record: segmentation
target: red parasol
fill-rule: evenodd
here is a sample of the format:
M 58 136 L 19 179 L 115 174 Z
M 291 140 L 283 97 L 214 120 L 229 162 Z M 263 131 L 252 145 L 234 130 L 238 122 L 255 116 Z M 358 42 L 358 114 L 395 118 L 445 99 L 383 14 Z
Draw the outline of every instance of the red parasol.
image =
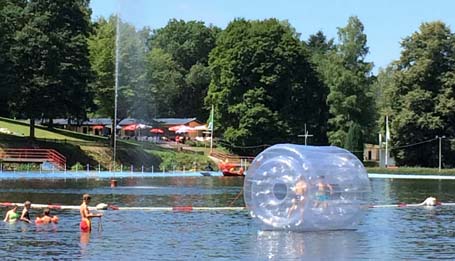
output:
M 152 133 L 159 134 L 163 134 L 164 132 L 165 131 L 159 128 L 153 128 L 149 131 Z
M 128 125 L 122 128 L 126 131 L 135 131 L 137 127 L 135 124 L 131 124 L 133 125 Z

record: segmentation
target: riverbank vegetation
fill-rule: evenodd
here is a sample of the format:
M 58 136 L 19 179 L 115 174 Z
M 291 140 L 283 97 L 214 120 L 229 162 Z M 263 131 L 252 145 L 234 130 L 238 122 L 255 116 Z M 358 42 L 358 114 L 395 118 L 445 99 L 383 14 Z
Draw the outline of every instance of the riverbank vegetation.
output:
M 114 117 L 115 53 L 119 54 L 118 75 L 118 118 L 132 117 L 150 121 L 155 118 L 184 117 L 195 117 L 204 122 L 214 105 L 215 137 L 232 152 L 243 155 L 255 155 L 266 147 L 278 143 L 302 143 L 308 139 L 309 145 L 336 145 L 357 153 L 363 151 L 363 143 L 377 144 L 378 133 L 387 138 L 389 148 L 398 166 L 438 167 L 440 148 L 444 167 L 455 167 L 455 112 L 455 35 L 445 23 L 440 21 L 422 23 L 410 36 L 403 36 L 401 56 L 374 75 L 372 62 L 366 60 L 369 50 L 364 25 L 357 16 L 350 17 L 345 25 L 339 25 L 337 39 L 328 39 L 322 31 L 316 32 L 304 40 L 289 22 L 272 18 L 261 20 L 234 19 L 223 29 L 197 21 L 187 21 L 172 19 L 162 28 L 137 28 L 116 16 L 92 19 L 88 0 L 63 1 L 43 0 L 5 0 L 0 3 L 0 111 L 0 116 L 11 118 L 29 119 L 29 132 L 23 128 L 16 131 L 21 135 L 33 137 L 45 135 L 39 127 L 35 134 L 35 119 L 45 119 L 52 129 L 52 119 L 61 118 L 79 122 L 89 117 Z M 385 132 L 384 116 L 389 118 L 391 131 Z M 117 46 L 116 41 L 117 24 L 119 30 Z M 312 134 L 303 139 L 300 134 Z
M 111 170 L 114 168 L 112 160 L 113 151 L 107 138 L 58 129 L 49 129 L 43 126 L 36 126 L 36 139 L 30 139 L 21 132 L 29 130 L 26 127 L 29 123 L 5 118 L 0 118 L 0 128 L 8 129 L 8 133 L 0 133 L 0 150 L 3 148 L 39 148 L 54 149 L 65 155 L 67 162 L 67 169 L 92 170 Z M 148 142 L 128 141 L 119 141 L 117 149 L 117 156 L 118 162 L 115 167 L 116 170 L 124 170 L 145 171 L 176 170 L 180 171 L 193 169 L 202 170 L 211 162 L 213 169 L 217 167 L 207 158 L 208 150 L 201 149 L 193 151 L 192 150 L 178 151 L 176 149 L 164 148 Z M 15 170 L 35 170 L 39 169 L 39 165 L 27 164 L 15 164 L 3 163 L 1 168 Z
M 407 167 L 402 167 L 396 168 L 398 167 L 390 168 L 377 168 L 368 167 L 366 168 L 368 173 L 390 174 L 407 174 L 428 175 L 455 175 L 455 169 L 442 169 L 439 172 L 439 168 L 429 168 Z

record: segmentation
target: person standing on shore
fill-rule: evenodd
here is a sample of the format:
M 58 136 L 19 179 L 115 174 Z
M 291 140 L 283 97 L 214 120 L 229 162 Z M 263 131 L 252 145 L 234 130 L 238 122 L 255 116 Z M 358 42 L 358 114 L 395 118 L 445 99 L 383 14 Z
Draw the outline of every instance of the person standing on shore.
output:
M 91 199 L 90 195 L 88 194 L 84 194 L 83 197 L 83 201 L 81 205 L 80 206 L 80 213 L 81 217 L 80 228 L 82 232 L 90 232 L 91 230 L 91 219 L 94 217 L 102 217 L 102 213 L 96 214 L 94 214 L 90 213 L 88 205 Z

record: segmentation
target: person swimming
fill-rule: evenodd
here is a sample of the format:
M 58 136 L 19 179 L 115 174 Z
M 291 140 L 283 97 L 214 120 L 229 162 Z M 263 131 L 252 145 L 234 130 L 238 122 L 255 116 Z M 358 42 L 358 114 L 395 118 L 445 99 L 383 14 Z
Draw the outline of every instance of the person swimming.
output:
M 434 197 L 430 196 L 431 197 L 426 198 L 423 202 L 418 205 L 423 206 L 434 206 L 441 205 L 441 202 L 436 199 L 438 198 Z
M 9 222 L 11 223 L 17 221 L 18 217 L 19 219 L 19 214 L 17 213 L 16 212 L 18 208 L 18 206 L 17 205 L 13 205 L 12 209 L 7 212 L 4 219 L 4 222 Z
M 84 194 L 82 199 L 84 200 L 80 206 L 80 213 L 81 217 L 80 228 L 82 232 L 90 232 L 91 230 L 91 219 L 94 217 L 102 217 L 102 213 L 94 214 L 90 213 L 88 205 L 91 199 L 90 195 L 88 194 Z
M 43 212 L 43 213 L 42 217 L 37 217 L 35 221 L 36 224 L 45 224 L 54 223 L 58 223 L 59 219 L 57 215 L 56 217 L 55 215 L 51 217 L 50 213 L 50 209 L 49 208 L 45 208 Z

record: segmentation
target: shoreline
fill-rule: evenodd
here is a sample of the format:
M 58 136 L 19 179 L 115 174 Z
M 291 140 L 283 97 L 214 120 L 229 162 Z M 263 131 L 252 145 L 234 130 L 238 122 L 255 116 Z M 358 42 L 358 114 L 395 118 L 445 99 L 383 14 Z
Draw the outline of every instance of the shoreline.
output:
M 216 171 L 183 171 L 161 172 L 122 172 L 100 171 L 52 171 L 31 172 L 29 171 L 0 171 L 0 180 L 25 179 L 103 179 L 128 178 L 170 177 L 223 177 L 222 172 Z M 368 177 L 371 179 L 417 179 L 426 180 L 424 179 L 433 180 L 455 180 L 455 175 L 446 174 L 442 175 L 426 174 L 400 173 L 395 174 L 387 173 L 368 173 Z

